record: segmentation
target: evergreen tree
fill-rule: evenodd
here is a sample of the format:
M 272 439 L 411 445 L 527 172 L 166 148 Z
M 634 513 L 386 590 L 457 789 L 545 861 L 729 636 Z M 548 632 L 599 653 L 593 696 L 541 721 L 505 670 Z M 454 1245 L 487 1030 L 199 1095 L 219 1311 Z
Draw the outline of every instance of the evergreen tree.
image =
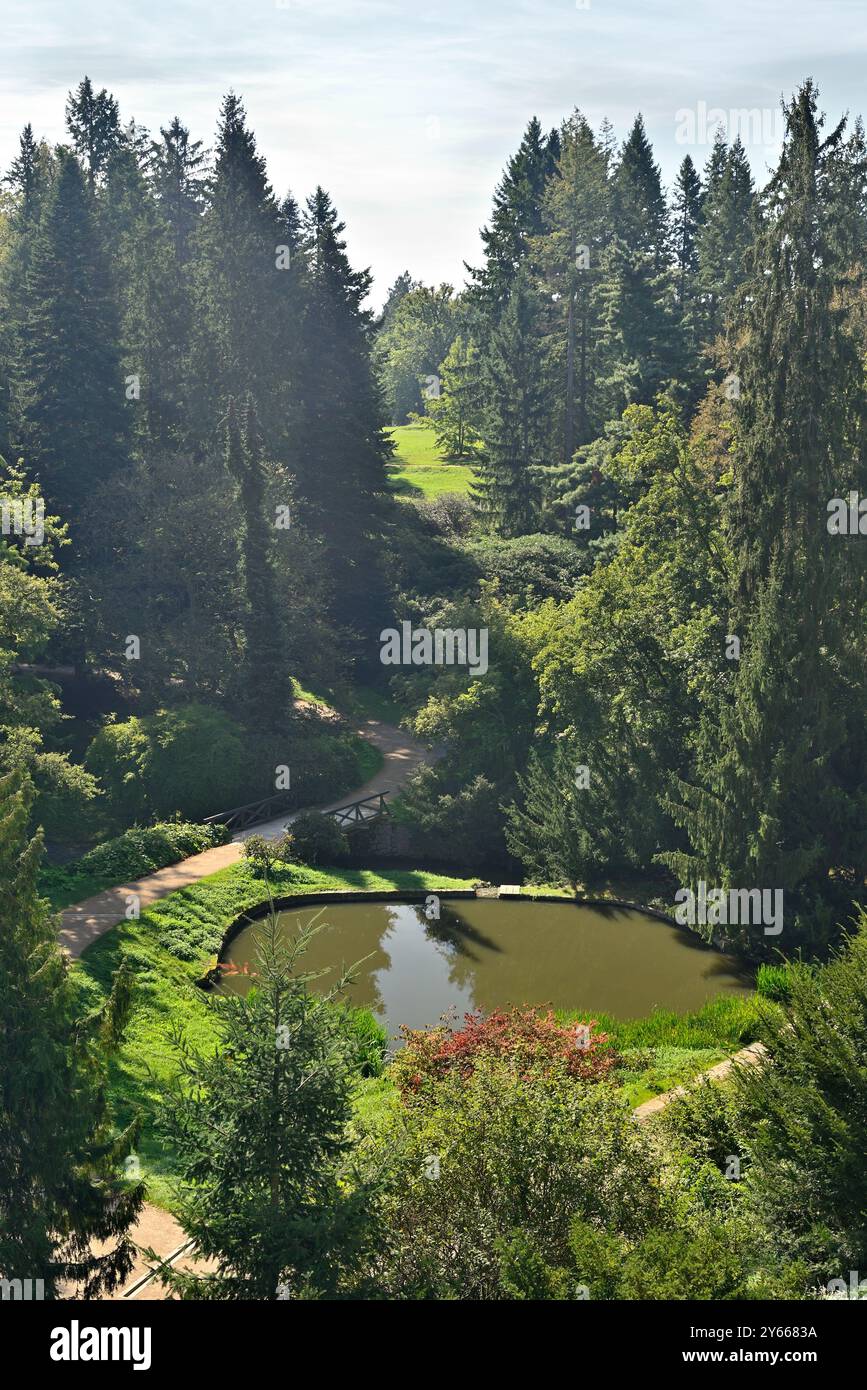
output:
M 21 135 L 18 155 L 12 162 L 5 180 L 10 186 L 14 206 L 9 218 L 9 246 L 7 254 L 0 264 L 0 425 L 0 454 L 11 454 L 12 438 L 17 438 L 20 408 L 15 389 L 16 376 L 23 349 L 27 302 L 26 287 L 36 234 L 44 201 L 51 183 L 51 156 L 47 146 L 38 144 L 33 138 L 32 128 L 28 123 Z
M 54 921 L 37 889 L 37 874 L 42 852 L 41 833 L 29 840 L 25 834 L 32 791 L 17 773 L 0 777 L 0 1269 L 7 1280 L 43 1280 L 46 1299 L 61 1298 L 63 1285 L 81 1286 L 84 1297 L 96 1297 L 121 1285 L 133 1266 L 134 1252 L 128 1233 L 143 1204 L 143 1185 L 125 1181 L 120 1172 L 134 1140 L 134 1127 L 115 1135 L 105 1097 L 107 1061 L 120 1040 L 128 1010 L 131 981 L 128 973 L 118 974 L 109 1000 L 100 1012 L 86 1016 L 77 1011 L 68 965 L 57 944 Z M 98 1241 L 109 1244 L 105 1253 L 95 1253 Z
M 670 227 L 660 177 L 640 114 L 623 148 L 612 181 L 612 208 L 613 234 L 606 258 L 604 279 L 605 327 L 613 360 L 606 384 L 609 401 L 607 417 L 618 415 L 633 401 L 651 403 L 664 383 L 675 375 L 677 351 L 674 335 L 674 292 L 670 263 Z
M 494 205 L 490 225 L 480 232 L 486 258 L 484 268 L 472 272 L 478 298 L 491 312 L 501 308 L 509 294 L 516 274 L 530 252 L 532 239 L 543 233 L 543 196 L 548 178 L 555 172 L 559 149 L 559 137 L 555 131 L 546 138 L 538 118 L 532 117 L 516 154 L 511 157 L 494 195 Z
M 251 728 L 284 732 L 291 708 L 292 691 L 284 629 L 277 600 L 272 564 L 274 526 L 269 525 L 265 508 L 265 485 L 257 418 L 252 398 L 248 397 L 244 413 L 243 438 L 233 402 L 230 398 L 227 425 L 227 468 L 238 483 L 243 523 L 241 554 L 246 603 L 244 624 L 245 644 L 243 673 L 244 719 Z
M 867 1175 L 863 1160 L 864 1135 L 867 1130 L 867 1077 L 863 1063 L 867 1045 L 867 917 L 861 912 L 858 930 L 848 938 L 845 949 L 821 972 L 802 967 L 789 970 L 790 995 L 785 1011 L 770 1013 L 763 1019 L 761 1038 L 767 1053 L 760 1066 L 737 1069 L 732 1108 L 739 1150 L 746 1157 L 745 1197 L 770 1240 L 776 1260 L 799 1259 L 808 1264 L 814 1284 L 842 1277 L 848 1283 L 849 1269 L 864 1271 L 867 1260 Z
M 433 421 L 438 448 L 448 457 L 459 459 L 472 455 L 474 445 L 479 439 L 478 427 L 481 407 L 481 384 L 478 348 L 458 334 L 441 365 L 441 395 L 428 401 L 428 414 Z
M 596 386 L 604 371 L 601 332 L 602 299 L 601 292 L 605 251 L 610 235 L 610 211 L 608 153 L 595 139 L 585 118 L 578 111 L 562 126 L 557 176 L 548 179 L 544 200 L 546 235 L 537 243 L 545 286 L 550 292 L 553 348 L 552 363 L 562 374 L 563 387 L 562 432 L 562 461 L 570 463 L 576 447 L 597 436 L 605 421 Z
M 111 262 L 115 300 L 119 308 L 122 351 L 122 374 L 129 384 L 131 427 L 140 447 L 166 450 L 179 440 L 185 419 L 184 404 L 190 388 L 186 376 L 186 356 L 190 317 L 188 286 L 184 284 L 174 265 L 175 248 L 169 227 L 145 177 L 133 143 L 124 143 L 108 160 L 100 212 L 104 243 L 112 248 Z
M 152 142 L 149 166 L 151 182 L 163 215 L 171 230 L 174 246 L 175 265 L 184 268 L 191 258 L 194 236 L 204 208 L 206 185 L 204 166 L 206 158 L 201 141 L 191 141 L 189 131 L 176 115 L 167 127 L 160 127 L 160 142 Z
M 198 230 L 194 302 L 195 326 L 193 368 L 199 387 L 190 403 L 192 438 L 198 446 L 213 435 L 214 421 L 224 416 L 229 396 L 254 396 L 269 457 L 286 461 L 291 410 L 288 384 L 295 367 L 297 320 L 301 317 L 303 266 L 286 241 L 286 224 L 267 177 L 264 157 L 259 154 L 242 102 L 231 92 L 222 104 L 209 203 Z
M 675 815 L 690 837 L 691 852 L 662 856 L 691 888 L 701 879 L 716 887 L 783 889 L 788 937 L 776 941 L 757 927 L 740 929 L 740 943 L 757 954 L 792 941 L 828 936 L 847 892 L 831 875 L 840 868 L 862 875 L 866 867 L 863 831 L 867 758 L 862 717 L 865 695 L 863 595 L 864 561 L 846 538 L 828 534 L 828 503 L 854 483 L 852 459 L 863 442 L 867 408 L 860 357 L 848 331 L 838 285 L 853 269 L 835 256 L 831 170 L 839 163 L 844 122 L 823 140 L 814 87 L 808 81 L 787 109 L 787 135 L 779 167 L 766 190 L 766 222 L 751 255 L 743 307 L 733 326 L 734 365 L 741 384 L 733 497 L 728 520 L 734 560 L 729 631 L 740 636 L 744 651 L 721 709 L 712 708 L 705 722 L 700 785 L 680 784 L 681 800 Z
M 372 314 L 362 306 L 372 280 L 368 271 L 353 271 L 346 254 L 342 223 L 326 192 L 319 187 L 307 202 L 304 243 L 307 260 L 307 300 L 299 354 L 298 387 L 300 399 L 291 457 L 305 526 L 327 543 L 338 611 L 346 626 L 368 634 L 381 628 L 388 611 L 373 538 L 378 526 L 379 504 L 376 497 L 385 489 L 385 464 L 392 449 L 384 434 L 384 413 L 381 389 L 372 367 Z
M 216 1273 L 199 1275 L 164 1269 L 165 1281 L 190 1298 L 258 1300 L 326 1298 L 339 1293 L 366 1240 L 368 1195 L 362 1186 L 348 1184 L 354 1073 L 349 1039 L 333 1001 L 346 982 L 342 979 L 325 996 L 313 996 L 298 965 L 317 927 L 302 928 L 289 946 L 282 944 L 274 913 L 260 932 L 254 987 L 245 996 L 213 993 L 205 997 L 220 1034 L 220 1049 L 206 1054 L 195 1050 L 183 1036 L 175 1037 L 181 1066 L 177 1084 L 166 1096 L 160 1124 L 178 1155 L 186 1184 L 180 1195 L 179 1217 L 201 1253 L 217 1263 Z
M 686 155 L 679 169 L 673 200 L 673 235 L 677 291 L 677 307 L 683 360 L 679 375 L 692 386 L 697 395 L 703 380 L 699 360 L 702 327 L 698 280 L 698 238 L 701 225 L 703 197 L 701 181 L 690 156 Z
M 745 278 L 748 252 L 754 235 L 752 212 L 754 193 L 752 177 L 746 155 L 738 138 L 727 151 L 722 133 L 718 133 L 708 165 L 705 196 L 698 239 L 698 284 L 702 302 L 702 338 L 709 343 L 722 331 L 734 294 Z
M 509 300 L 491 337 L 485 361 L 486 383 L 486 408 L 483 431 L 485 447 L 478 466 L 478 479 L 474 492 L 479 508 L 499 534 L 507 537 L 530 533 L 537 529 L 539 505 L 539 468 L 544 464 L 549 425 L 550 387 L 540 346 L 538 328 L 540 305 L 525 267 L 517 274 Z
M 20 373 L 23 449 L 39 479 L 49 505 L 70 521 L 75 556 L 88 548 L 86 514 L 97 504 L 101 485 L 126 459 L 128 421 L 118 350 L 117 316 L 93 204 L 76 160 L 68 154 L 61 156 L 56 183 L 47 201 L 34 245 L 27 281 L 28 307 Z
M 96 93 L 89 77 L 85 76 L 74 93 L 69 93 L 66 106 L 66 122 L 76 152 L 85 163 L 91 190 L 104 170 L 110 156 L 122 142 L 118 104 L 105 88 Z

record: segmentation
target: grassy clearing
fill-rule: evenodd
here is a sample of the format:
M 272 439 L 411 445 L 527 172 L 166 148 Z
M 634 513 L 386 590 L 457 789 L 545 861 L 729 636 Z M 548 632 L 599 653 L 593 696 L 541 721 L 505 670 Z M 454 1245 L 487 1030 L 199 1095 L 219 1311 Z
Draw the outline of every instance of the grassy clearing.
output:
M 434 430 L 423 426 L 408 425 L 396 427 L 391 432 L 396 445 L 394 460 L 387 467 L 389 486 L 398 496 L 419 499 L 435 497 L 447 492 L 468 495 L 475 471 L 467 463 L 449 463 L 437 448 Z
M 764 1011 L 773 1005 L 755 995 L 721 995 L 709 1000 L 697 1011 L 681 1014 L 659 1008 L 643 1018 L 622 1021 L 606 1014 L 583 1011 L 560 1011 L 557 1016 L 564 1022 L 586 1022 L 595 1020 L 600 1030 L 610 1034 L 620 1050 L 673 1047 L 684 1049 L 721 1049 L 727 1053 L 745 1047 L 759 1036 L 761 1018 Z

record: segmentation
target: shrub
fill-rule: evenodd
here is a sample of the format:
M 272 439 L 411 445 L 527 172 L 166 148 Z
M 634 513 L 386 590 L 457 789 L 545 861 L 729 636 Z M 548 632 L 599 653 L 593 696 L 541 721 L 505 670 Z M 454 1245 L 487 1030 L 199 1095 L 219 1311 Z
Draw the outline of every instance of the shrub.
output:
M 135 827 L 87 852 L 74 866 L 74 871 L 122 882 L 137 878 L 221 843 L 225 843 L 229 836 L 224 827 L 176 821 L 161 823 L 145 828 Z
M 261 835 L 251 835 L 243 842 L 243 855 L 251 862 L 258 877 L 266 878 L 274 864 L 288 860 L 291 852 L 290 837 L 286 835 L 277 840 L 269 840 Z
M 558 1023 L 552 1011 L 542 1013 L 533 1009 L 497 1010 L 485 1016 L 480 1012 L 465 1015 L 463 1028 L 455 1030 L 446 1025 L 422 1030 L 401 1029 L 406 1044 L 393 1062 L 392 1075 L 405 1097 L 419 1092 L 431 1083 L 437 1084 L 453 1071 L 469 1078 L 481 1058 L 508 1058 L 518 1071 L 540 1070 L 544 1074 L 561 1067 L 568 1076 L 585 1081 L 599 1081 L 619 1063 L 606 1034 L 593 1033 L 594 1023 L 569 1026 Z
M 591 567 L 587 550 L 566 537 L 540 534 L 507 539 L 487 536 L 472 542 L 470 551 L 486 578 L 495 580 L 504 596 L 513 597 L 526 606 L 533 606 L 550 597 L 562 602 L 571 599 L 580 585 L 581 577 Z
M 473 506 L 468 498 L 455 493 L 443 493 L 433 498 L 425 500 L 416 504 L 418 510 L 431 524 L 442 535 L 452 538 L 466 536 L 472 528 L 474 520 Z
M 623 1300 L 680 1301 L 703 1300 L 727 1300 L 745 1296 L 747 1273 L 732 1231 L 723 1225 L 710 1224 L 692 1232 L 665 1225 L 650 1231 L 625 1257 L 616 1289 L 611 1296 Z M 576 1254 L 581 1250 L 580 1230 L 573 1230 L 573 1248 Z M 592 1281 L 592 1263 L 585 1266 Z M 578 1262 L 576 1271 L 581 1275 L 582 1267 Z
M 195 703 L 180 709 L 163 709 L 150 716 L 107 724 L 94 739 L 86 754 L 85 767 L 99 779 L 105 795 L 106 811 L 113 825 L 181 813 L 189 818 L 202 817 L 231 807 L 260 790 L 251 775 L 249 753 L 242 728 L 221 711 Z
M 85 757 L 85 767 L 100 783 L 104 796 L 101 809 L 112 826 L 125 826 L 137 820 L 150 819 L 150 808 L 146 792 L 145 769 L 147 765 L 149 744 L 145 721 L 135 716 L 121 723 L 111 722 L 103 727 L 90 744 Z
M 301 813 L 291 823 L 286 838 L 292 858 L 310 865 L 325 864 L 338 864 L 349 858 L 349 844 L 346 836 L 333 817 L 311 811 Z
M 478 1299 L 510 1297 L 509 1280 L 502 1270 L 502 1239 L 511 1232 L 522 1232 L 546 1265 L 565 1268 L 570 1264 L 569 1227 L 573 1215 L 620 1230 L 636 1240 L 656 1221 L 659 1167 L 643 1130 L 611 1086 L 578 1084 L 561 1060 L 544 1069 L 519 1070 L 507 1056 L 480 1056 L 468 1077 L 451 1067 L 435 1088 L 436 1105 L 399 1105 L 370 1146 L 372 1164 L 384 1173 L 378 1280 L 387 1297 Z

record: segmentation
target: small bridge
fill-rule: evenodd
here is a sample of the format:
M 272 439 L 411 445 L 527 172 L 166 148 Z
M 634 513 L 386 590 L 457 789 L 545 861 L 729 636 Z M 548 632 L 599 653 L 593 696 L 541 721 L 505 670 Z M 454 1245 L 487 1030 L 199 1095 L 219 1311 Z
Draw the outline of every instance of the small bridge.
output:
M 385 803 L 388 792 L 382 792 L 367 797 L 344 806 L 325 812 L 325 814 L 335 819 L 341 827 L 367 822 L 389 813 Z
M 290 811 L 291 794 L 287 789 L 248 804 L 204 818 L 204 823 L 212 825 L 225 824 L 229 830 L 237 832 L 274 819 L 283 810 Z M 389 792 L 381 792 L 337 808 L 325 811 L 325 815 L 334 818 L 341 827 L 367 822 L 389 813 L 384 801 Z
M 287 790 L 275 793 L 265 798 L 205 818 L 204 823 L 213 825 L 223 824 L 233 831 L 242 830 L 267 821 L 280 814 L 281 810 L 290 810 L 291 793 Z

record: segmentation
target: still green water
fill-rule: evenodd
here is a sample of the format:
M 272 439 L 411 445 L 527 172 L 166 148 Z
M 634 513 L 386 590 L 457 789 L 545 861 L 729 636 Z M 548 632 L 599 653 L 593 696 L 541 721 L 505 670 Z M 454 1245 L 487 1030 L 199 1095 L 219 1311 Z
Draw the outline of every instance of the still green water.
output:
M 751 986 L 734 959 L 705 946 L 689 933 L 634 910 L 561 904 L 478 899 L 441 902 L 439 921 L 427 921 L 423 905 L 371 901 L 304 907 L 280 914 L 280 926 L 291 937 L 317 913 L 326 926 L 315 936 L 299 967 L 304 970 L 330 969 L 323 979 L 325 986 L 341 968 L 368 956 L 348 994 L 351 1002 L 372 1008 L 394 1035 L 402 1023 L 414 1028 L 434 1023 L 450 1008 L 462 1013 L 508 1006 L 537 1005 L 605 1012 L 623 1019 L 643 1016 L 659 1005 L 680 1012 L 697 1009 L 708 999 L 721 993 L 746 994 Z M 239 967 L 256 968 L 255 923 L 233 940 L 224 959 Z M 249 987 L 249 978 L 229 975 L 220 988 L 240 991 Z

